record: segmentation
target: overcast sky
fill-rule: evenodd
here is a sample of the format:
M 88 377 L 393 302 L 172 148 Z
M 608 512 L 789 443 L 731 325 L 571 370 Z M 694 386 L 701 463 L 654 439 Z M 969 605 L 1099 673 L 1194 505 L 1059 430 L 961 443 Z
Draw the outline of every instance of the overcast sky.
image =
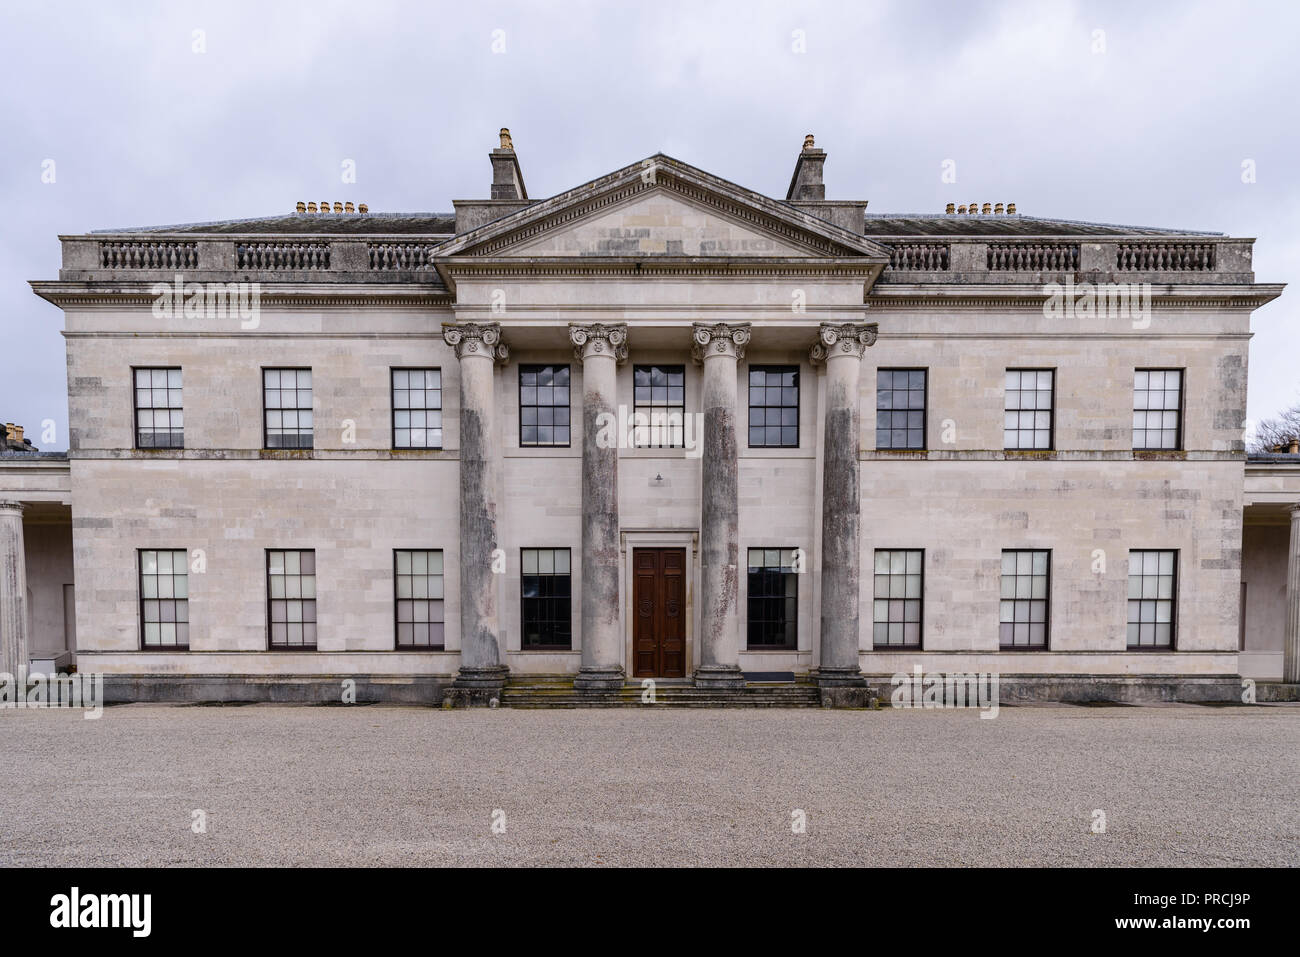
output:
M 0 318 L 8 357 L 0 418 L 24 424 L 38 445 L 42 420 L 58 424 L 53 450 L 67 447 L 62 311 L 32 295 L 27 280 L 57 278 L 60 233 L 282 214 L 298 200 L 355 200 L 377 211 L 451 211 L 451 199 L 487 197 L 497 128 L 511 128 L 531 198 L 545 197 L 660 151 L 767 195 L 783 198 L 805 132 L 827 151 L 827 198 L 869 199 L 871 212 L 941 211 L 946 202 L 1016 202 L 1022 213 L 1073 219 L 1213 230 L 1257 239 L 1254 268 L 1260 282 L 1300 280 L 1300 82 L 1300 3 L 881 2 L 404 3 L 376 1 L 97 2 L 5 4 L 0 16 L 0 159 Z M 1300 399 L 1295 360 L 1300 288 L 1255 313 L 1250 359 L 1250 416 L 1260 418 Z M 356 184 L 341 183 L 343 161 L 355 161 Z M 940 181 L 946 159 L 956 161 L 957 183 Z M 1255 183 L 1242 182 L 1245 160 L 1254 161 Z M 53 159 L 54 183 L 41 179 Z

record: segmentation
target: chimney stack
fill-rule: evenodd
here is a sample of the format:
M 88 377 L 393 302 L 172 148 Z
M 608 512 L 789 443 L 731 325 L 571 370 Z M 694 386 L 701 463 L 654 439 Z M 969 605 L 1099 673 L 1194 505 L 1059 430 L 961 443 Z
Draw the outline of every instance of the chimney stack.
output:
M 528 199 L 519 162 L 513 147 L 511 135 L 507 128 L 501 128 L 500 133 L 500 147 L 491 151 L 490 156 L 493 172 L 491 199 L 517 199 L 524 200 Z
M 823 168 L 826 156 L 825 152 L 815 148 L 814 134 L 808 134 L 798 157 L 786 199 L 790 201 L 825 201 L 825 187 L 823 181 Z

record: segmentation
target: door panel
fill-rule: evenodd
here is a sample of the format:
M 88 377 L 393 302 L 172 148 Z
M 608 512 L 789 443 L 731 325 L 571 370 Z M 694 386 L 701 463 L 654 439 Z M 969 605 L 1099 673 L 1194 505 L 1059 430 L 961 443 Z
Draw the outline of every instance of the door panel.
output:
M 680 548 L 653 549 L 639 548 L 633 551 L 634 594 L 633 661 L 633 677 L 685 678 L 686 659 L 685 638 L 685 550 Z

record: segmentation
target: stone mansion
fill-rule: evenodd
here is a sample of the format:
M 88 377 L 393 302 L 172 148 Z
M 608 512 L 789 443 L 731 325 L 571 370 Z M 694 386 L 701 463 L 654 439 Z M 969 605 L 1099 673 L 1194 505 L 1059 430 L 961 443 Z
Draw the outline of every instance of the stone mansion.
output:
M 1238 700 L 1243 680 L 1300 682 L 1300 454 L 1247 456 L 1243 442 L 1251 313 L 1283 290 L 1254 280 L 1251 240 L 1204 232 L 1056 220 L 985 202 L 928 213 L 875 213 L 866 202 L 825 198 L 823 151 L 806 139 L 784 198 L 774 200 L 660 153 L 544 200 L 528 197 L 517 152 L 503 129 L 488 199 L 454 200 L 452 213 L 382 213 L 326 201 L 268 218 L 62 235 L 62 270 L 31 287 L 63 313 L 70 433 L 66 454 L 28 450 L 13 440 L 0 455 L 0 671 L 67 669 L 105 674 L 110 700 L 337 700 L 339 683 L 351 678 L 368 701 L 602 703 L 641 689 L 644 678 L 715 703 L 768 691 L 791 702 L 854 703 L 899 673 L 998 673 L 1008 698 Z

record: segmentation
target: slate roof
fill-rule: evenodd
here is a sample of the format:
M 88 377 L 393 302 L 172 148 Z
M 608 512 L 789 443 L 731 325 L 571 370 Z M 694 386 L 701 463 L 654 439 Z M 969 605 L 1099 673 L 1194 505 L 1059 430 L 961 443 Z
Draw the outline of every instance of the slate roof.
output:
M 886 241 L 892 236 L 1099 236 L 1223 236 L 1216 232 L 1109 224 L 1024 216 L 1020 214 L 1006 215 L 920 214 L 881 214 L 865 213 L 865 235 Z
M 935 236 L 940 237 L 989 236 L 1026 237 L 1057 236 L 1188 236 L 1214 237 L 1225 235 L 1217 232 L 1098 223 L 1016 215 L 908 214 L 867 213 L 864 222 L 864 236 L 888 243 L 891 237 Z M 430 212 L 398 213 L 373 212 L 365 214 L 333 214 L 293 213 L 277 216 L 198 223 L 92 231 L 96 233 L 146 233 L 352 235 L 371 234 L 451 237 L 455 232 L 455 214 Z
M 404 234 L 450 236 L 454 234 L 455 214 L 451 213 L 418 212 L 414 213 L 394 213 L 373 212 L 364 214 L 348 214 L 292 213 L 279 216 L 121 229 L 96 230 L 91 233 L 180 233 L 225 234 L 248 233 L 320 235 L 379 234 Z

